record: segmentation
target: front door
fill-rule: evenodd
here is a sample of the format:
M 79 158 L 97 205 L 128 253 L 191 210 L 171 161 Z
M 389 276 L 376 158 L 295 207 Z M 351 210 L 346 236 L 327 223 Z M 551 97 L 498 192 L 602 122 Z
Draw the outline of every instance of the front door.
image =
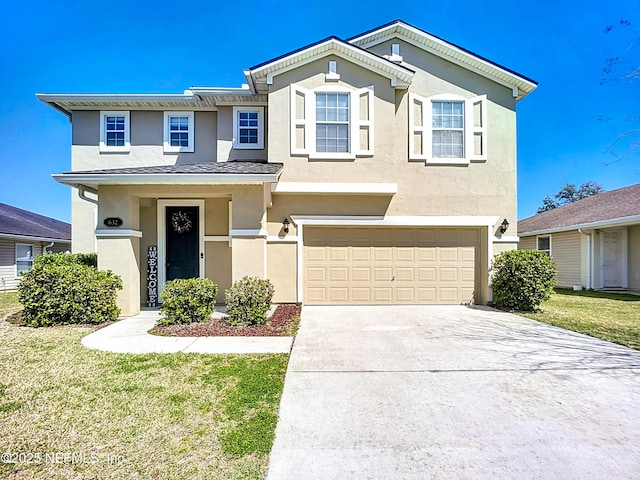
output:
M 622 244 L 620 231 L 615 230 L 604 231 L 603 236 L 603 287 L 622 287 L 622 267 L 621 262 Z
M 166 280 L 171 280 L 179 278 L 199 278 L 199 207 L 195 206 L 166 206 Z

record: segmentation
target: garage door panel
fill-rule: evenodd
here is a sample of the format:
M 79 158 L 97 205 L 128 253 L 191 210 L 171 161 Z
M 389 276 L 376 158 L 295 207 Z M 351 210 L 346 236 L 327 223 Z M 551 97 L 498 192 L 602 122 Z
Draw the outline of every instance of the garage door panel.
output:
M 477 252 L 480 235 L 479 230 L 460 228 L 331 228 L 309 227 L 305 230 L 303 252 L 303 301 L 308 304 L 354 304 L 431 303 L 458 304 L 472 300 L 475 291 Z

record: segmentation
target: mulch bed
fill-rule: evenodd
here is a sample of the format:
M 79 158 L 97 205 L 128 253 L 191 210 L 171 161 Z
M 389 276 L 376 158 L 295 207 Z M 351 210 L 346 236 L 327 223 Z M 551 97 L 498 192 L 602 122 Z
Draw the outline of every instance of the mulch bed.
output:
M 221 319 L 215 319 L 205 322 L 182 325 L 160 325 L 153 328 L 149 333 L 165 336 L 176 336 L 180 337 L 185 336 L 284 336 L 300 314 L 301 312 L 301 306 L 292 304 L 279 304 L 276 309 L 265 325 L 241 326 L 232 326 Z

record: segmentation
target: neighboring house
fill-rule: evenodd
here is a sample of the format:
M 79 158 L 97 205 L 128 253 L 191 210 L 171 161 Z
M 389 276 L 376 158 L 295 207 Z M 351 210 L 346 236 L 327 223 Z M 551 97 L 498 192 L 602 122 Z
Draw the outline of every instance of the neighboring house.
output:
M 72 202 L 74 251 L 98 251 L 99 268 L 108 268 L 122 276 L 125 287 L 118 300 L 124 315 L 135 314 L 148 299 L 147 258 L 150 247 L 157 247 L 159 286 L 176 277 L 211 277 L 220 287 L 219 302 L 232 282 L 246 275 L 270 278 L 276 287 L 275 302 L 301 302 L 307 304 L 486 303 L 490 296 L 488 284 L 489 261 L 495 252 L 518 247 L 515 224 L 502 236 L 500 223 L 516 219 L 516 103 L 537 87 L 534 81 L 399 20 L 346 40 L 330 37 L 245 70 L 248 85 L 239 88 L 193 87 L 181 94 L 39 94 L 38 98 L 69 117 L 72 124 L 71 171 L 53 177 L 79 191 Z
M 557 274 L 558 286 L 565 287 L 581 286 L 588 289 L 626 289 L 640 291 L 640 183 L 626 187 L 601 193 L 519 221 L 520 249 L 535 249 L 544 251 L 550 254 L 557 266 Z
M 17 288 L 22 273 L 31 269 L 35 257 L 46 252 L 54 253 L 67 251 L 71 250 L 71 225 L 67 223 L 2 203 L 0 203 L 0 291 L 12 290 Z

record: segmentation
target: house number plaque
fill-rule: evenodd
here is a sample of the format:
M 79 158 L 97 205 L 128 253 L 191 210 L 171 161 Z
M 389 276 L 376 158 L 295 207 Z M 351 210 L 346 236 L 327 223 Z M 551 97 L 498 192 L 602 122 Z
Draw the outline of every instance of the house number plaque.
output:
M 158 263 L 157 246 L 148 246 L 147 271 L 147 283 L 148 297 L 147 306 L 152 308 L 157 306 L 158 294 Z
M 123 225 L 123 221 L 121 218 L 117 217 L 109 217 L 104 220 L 104 225 L 108 227 L 119 227 Z

